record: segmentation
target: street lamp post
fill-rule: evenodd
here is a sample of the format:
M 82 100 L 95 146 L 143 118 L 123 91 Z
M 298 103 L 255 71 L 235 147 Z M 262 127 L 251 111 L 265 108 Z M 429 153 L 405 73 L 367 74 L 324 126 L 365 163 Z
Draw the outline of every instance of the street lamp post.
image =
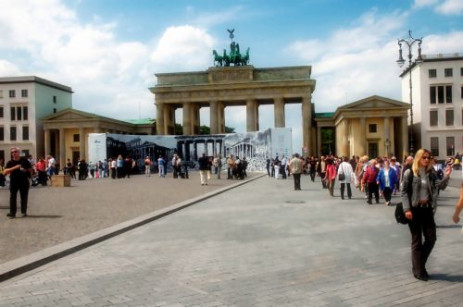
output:
M 413 111 L 412 88 L 412 65 L 416 63 L 421 63 L 422 61 L 421 50 L 422 38 L 418 39 L 417 38 L 413 38 L 411 34 L 411 29 L 408 32 L 408 38 L 404 39 L 398 39 L 399 51 L 399 59 L 395 62 L 401 67 L 404 65 L 405 61 L 402 55 L 402 44 L 408 47 L 408 65 L 405 71 L 408 69 L 409 71 L 409 85 L 410 107 L 410 129 L 409 146 L 409 150 L 410 156 L 414 154 L 413 124 Z M 418 43 L 418 55 L 414 61 L 412 61 L 413 57 L 412 48 L 415 43 Z

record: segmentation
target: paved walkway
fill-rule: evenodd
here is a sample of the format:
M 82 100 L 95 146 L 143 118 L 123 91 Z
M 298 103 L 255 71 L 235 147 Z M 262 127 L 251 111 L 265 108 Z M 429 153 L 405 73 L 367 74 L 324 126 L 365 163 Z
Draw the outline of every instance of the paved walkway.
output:
M 29 198 L 28 217 L 10 220 L 5 216 L 9 210 L 9 192 L 7 188 L 0 189 L 0 263 L 4 263 L 94 232 L 178 203 L 228 186 L 237 182 L 232 180 L 219 180 L 213 179 L 208 186 L 200 186 L 199 172 L 190 172 L 190 179 L 173 179 L 170 172 L 165 179 L 153 174 L 150 178 L 143 175 L 132 176 L 128 179 L 90 179 L 83 181 L 73 180 L 70 188 L 38 187 L 31 188 Z
M 292 191 L 292 181 L 262 177 L 224 193 L 201 201 L 191 206 L 11 279 L 0 283 L 0 306 L 392 306 L 463 306 L 463 268 L 461 260 L 463 249 L 461 227 L 450 222 L 459 189 L 451 187 L 441 193 L 440 207 L 437 212 L 438 240 L 427 267 L 432 279 L 428 283 L 415 280 L 410 271 L 410 235 L 406 226 L 396 224 L 393 218 L 393 208 L 382 205 L 365 205 L 363 195 L 356 191 L 352 200 L 340 200 L 338 189 L 334 198 L 328 196 L 327 190 L 320 189 L 320 182 L 310 183 L 308 177 L 302 177 L 302 191 Z

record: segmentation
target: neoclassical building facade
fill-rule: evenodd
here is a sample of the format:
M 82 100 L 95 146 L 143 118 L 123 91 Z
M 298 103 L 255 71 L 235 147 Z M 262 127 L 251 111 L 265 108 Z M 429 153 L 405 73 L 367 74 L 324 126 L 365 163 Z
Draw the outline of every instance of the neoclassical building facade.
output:
M 210 128 L 211 134 L 225 133 L 225 107 L 230 106 L 246 106 L 246 122 L 247 132 L 259 131 L 259 105 L 271 104 L 274 106 L 274 128 L 285 127 L 285 104 L 300 103 L 303 127 L 303 147 L 315 154 L 316 142 L 316 131 L 313 125 L 313 113 L 312 94 L 315 89 L 316 82 L 311 77 L 311 66 L 282 67 L 257 69 L 250 65 L 245 66 L 223 67 L 211 67 L 207 71 L 193 72 L 163 73 L 156 74 L 157 84 L 149 90 L 155 95 L 155 103 L 157 111 L 157 134 L 162 135 L 174 134 L 175 116 L 175 111 L 178 107 L 183 109 L 183 135 L 194 135 L 199 134 L 200 118 L 200 107 L 210 107 Z
M 333 113 L 325 113 L 315 117 L 317 129 L 317 145 L 318 155 L 333 153 L 339 156 L 361 156 L 366 154 L 370 157 L 387 156 L 396 156 L 401 159 L 408 154 L 408 126 L 407 121 L 410 105 L 399 101 L 379 96 L 372 96 L 341 106 Z M 324 140 L 322 130 L 329 129 L 333 131 L 334 144 L 331 144 L 332 140 Z

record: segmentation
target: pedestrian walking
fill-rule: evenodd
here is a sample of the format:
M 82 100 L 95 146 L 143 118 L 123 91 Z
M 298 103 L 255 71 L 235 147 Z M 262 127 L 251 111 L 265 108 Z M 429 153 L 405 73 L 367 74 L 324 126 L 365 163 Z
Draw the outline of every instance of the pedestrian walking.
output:
M 294 190 L 301 190 L 301 184 L 300 180 L 303 167 L 303 162 L 300 158 L 299 154 L 295 153 L 293 158 L 290 160 L 289 165 L 290 174 L 294 175 L 293 176 L 294 182 Z
M 411 169 L 406 170 L 403 175 L 403 180 L 401 186 L 401 195 L 404 213 L 409 222 L 409 227 L 412 239 L 411 242 L 412 270 L 414 277 L 425 282 L 429 279 L 429 275 L 426 269 L 426 263 L 436 241 L 436 225 L 434 219 L 434 214 L 437 207 L 438 189 L 444 190 L 448 183 L 450 175 L 452 170 L 450 166 L 446 166 L 443 179 L 440 180 L 431 164 L 431 155 L 429 151 L 425 149 L 419 149 L 415 155 Z
M 340 185 L 341 199 L 345 200 L 344 199 L 344 193 L 347 188 L 347 196 L 350 200 L 352 197 L 351 182 L 355 175 L 352 167 L 347 156 L 343 156 L 343 162 L 341 162 L 338 168 L 338 178 Z
M 23 217 L 27 217 L 27 211 L 28 195 L 30 184 L 29 179 L 32 175 L 32 167 L 29 161 L 24 157 L 20 157 L 20 149 L 17 147 L 11 147 L 11 160 L 7 162 L 4 172 L 5 175 L 10 175 L 10 212 L 6 215 L 11 219 L 16 218 L 17 206 L 17 195 L 19 190 L 21 201 L 21 212 Z

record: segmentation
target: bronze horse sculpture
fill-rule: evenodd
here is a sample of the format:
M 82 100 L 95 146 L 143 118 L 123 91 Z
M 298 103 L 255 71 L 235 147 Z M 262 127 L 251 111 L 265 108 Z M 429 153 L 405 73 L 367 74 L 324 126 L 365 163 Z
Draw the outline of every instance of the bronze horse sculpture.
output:
M 223 56 L 220 56 L 215 49 L 214 51 L 213 49 L 214 60 L 214 64 L 217 68 L 217 66 L 222 66 L 223 64 Z

